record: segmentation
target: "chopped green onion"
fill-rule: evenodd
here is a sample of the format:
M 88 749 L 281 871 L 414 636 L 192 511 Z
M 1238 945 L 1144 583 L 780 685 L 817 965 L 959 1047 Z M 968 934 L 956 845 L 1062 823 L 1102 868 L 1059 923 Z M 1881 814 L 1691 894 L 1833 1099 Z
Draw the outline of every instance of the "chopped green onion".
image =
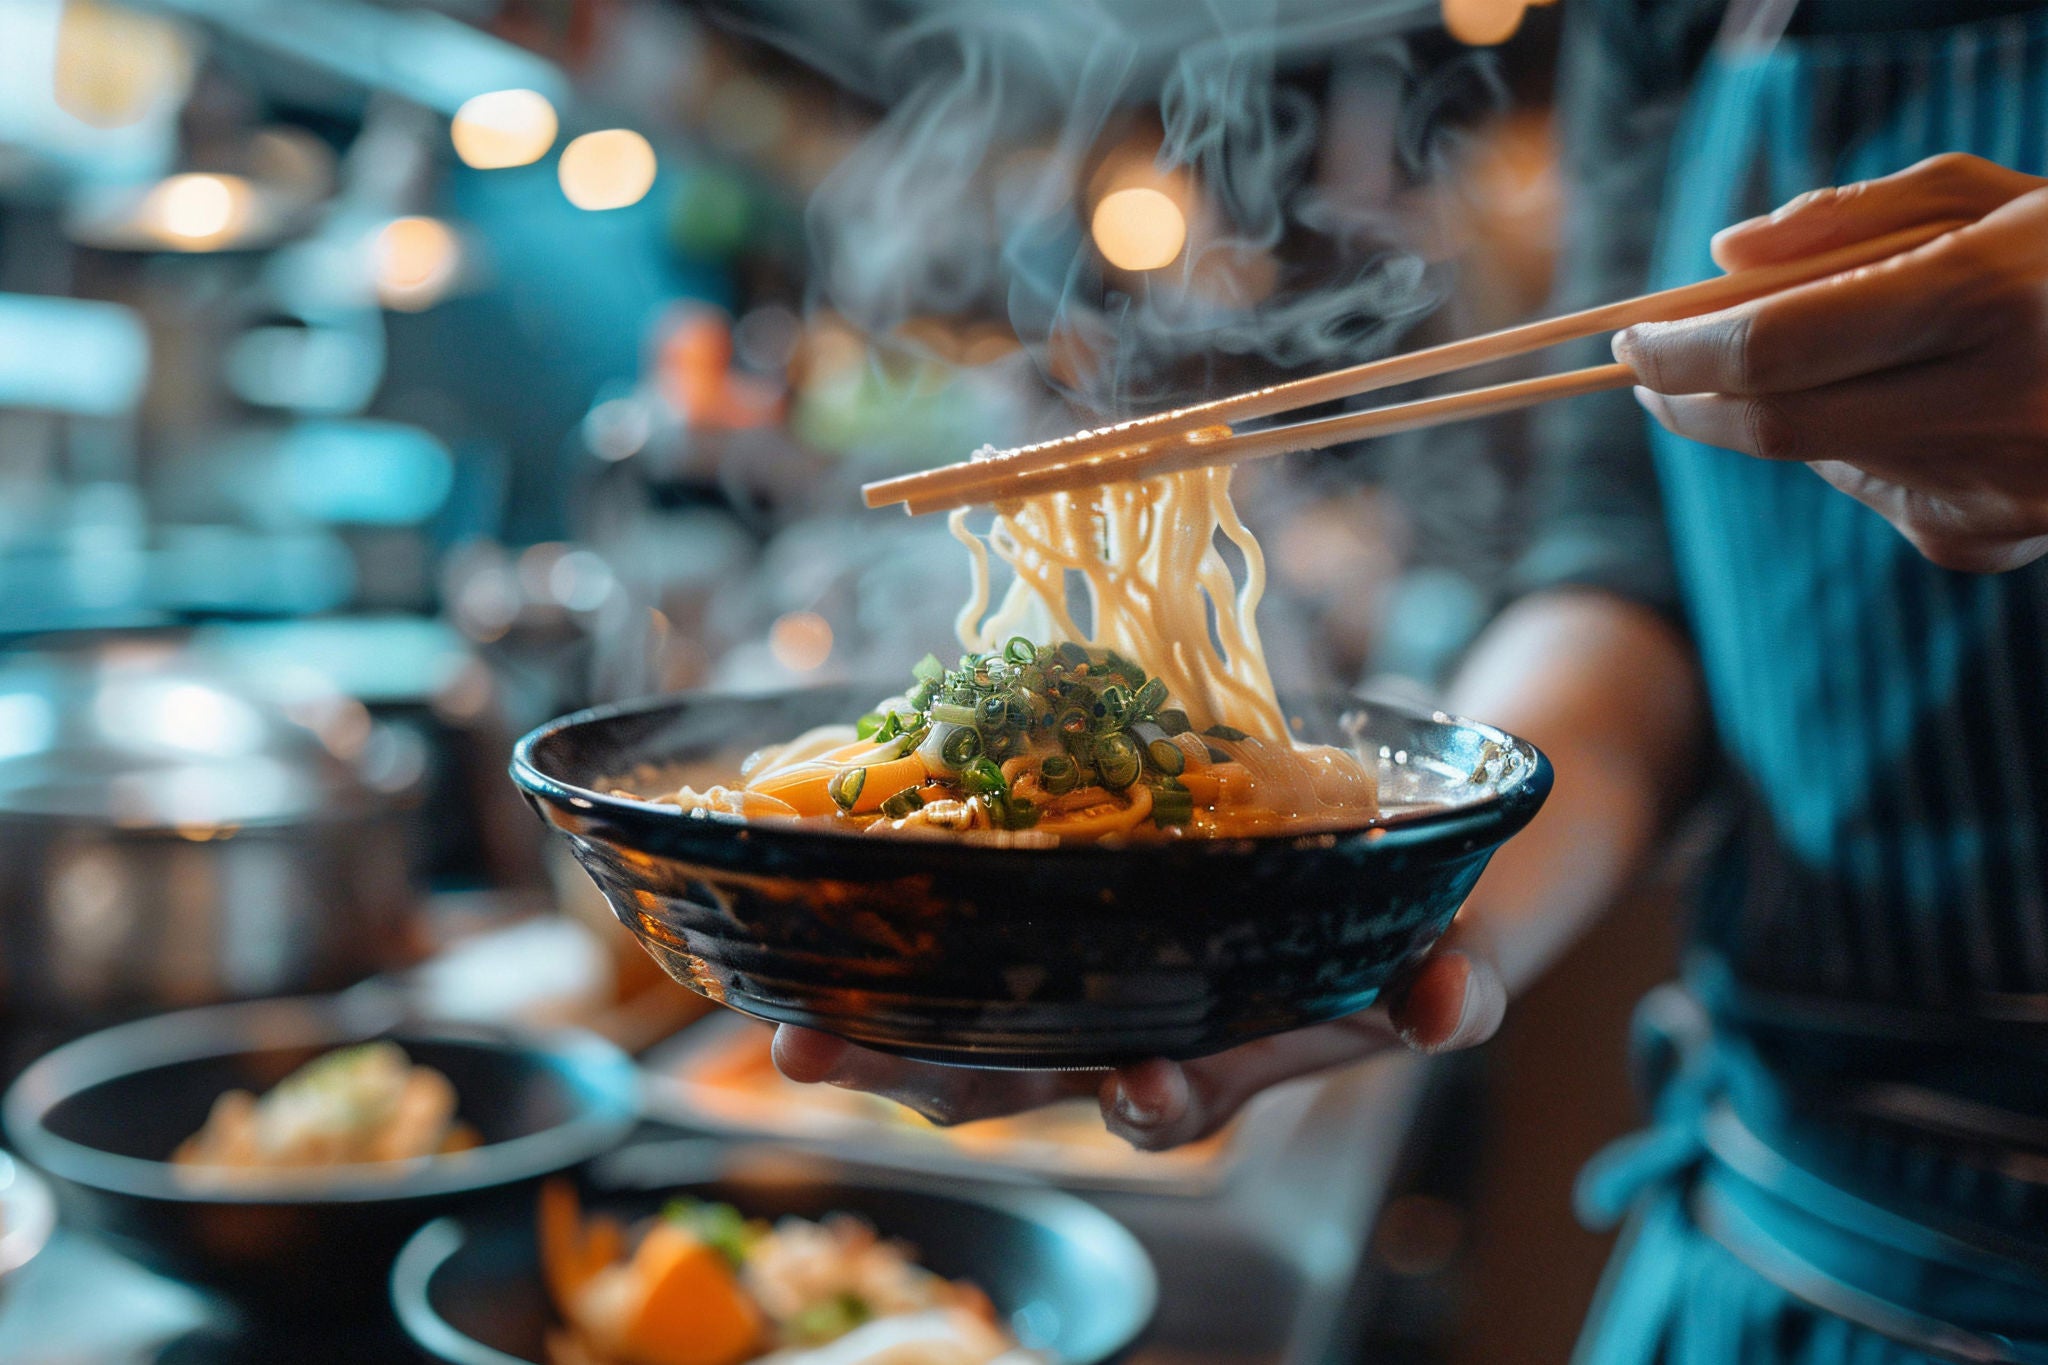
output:
M 1074 642 L 1062 642 L 1058 647 L 1060 659 L 1070 668 L 1081 666 L 1090 663 L 1090 656 L 1086 648 Z
M 931 706 L 929 712 L 931 719 L 935 722 L 973 727 L 977 722 L 977 713 L 975 707 L 947 702 L 937 702 Z
M 856 722 L 856 734 L 858 739 L 867 740 L 875 737 L 885 718 L 880 714 L 871 712 L 863 715 Z
M 1152 818 L 1156 826 L 1162 827 L 1187 823 L 1193 816 L 1193 795 L 1179 783 L 1163 783 L 1153 786 L 1152 793 Z
M 1009 723 L 1009 706 L 1007 698 L 1003 694 L 997 693 L 983 698 L 976 708 L 974 722 L 984 733 L 1004 731 Z
M 1027 692 L 1040 693 L 1045 692 L 1047 685 L 1047 675 L 1044 669 L 1035 665 L 1028 665 L 1019 669 L 1014 680 L 1018 688 Z
M 984 756 L 964 765 L 961 780 L 962 787 L 971 795 L 984 795 L 992 793 L 1008 794 L 1008 784 L 996 763 Z
M 946 673 L 944 666 L 935 655 L 928 653 L 912 668 L 912 675 L 920 682 L 936 686 L 945 679 Z
M 1010 830 L 1019 830 L 1031 828 L 1037 824 L 1040 816 L 1039 808 L 1028 800 L 1005 793 L 992 793 L 984 798 L 989 810 L 992 822 L 999 828 Z
M 906 698 L 913 710 L 923 712 L 937 696 L 937 684 L 921 680 L 908 694 Z
M 1144 683 L 1135 696 L 1134 705 L 1138 713 L 1149 716 L 1158 712 L 1168 698 L 1168 689 L 1163 680 L 1155 677 Z
M 1170 777 L 1177 776 L 1185 769 L 1186 755 L 1156 722 L 1142 721 L 1131 726 L 1130 733 L 1144 746 L 1146 755 L 1153 767 Z
M 1108 650 L 1104 657 L 1104 662 L 1109 671 L 1122 677 L 1131 688 L 1139 687 L 1144 681 L 1146 676 L 1144 670 L 1114 650 Z
M 896 737 L 894 746 L 887 756 L 892 759 L 907 757 L 917 751 L 929 733 L 928 727 L 919 724 L 916 729 L 908 729 Z
M 1033 662 L 1037 655 L 1036 647 L 1027 638 L 1020 636 L 1014 636 L 1005 644 L 1004 653 L 1005 658 L 1014 663 L 1024 664 Z
M 1143 764 L 1138 745 L 1128 734 L 1117 731 L 1099 737 L 1095 740 L 1093 757 L 1103 786 L 1114 791 L 1123 790 L 1136 781 L 1141 774 Z
M 1227 741 L 1243 741 L 1249 737 L 1246 733 L 1233 727 L 1222 724 L 1216 724 L 1211 726 L 1203 732 L 1206 736 Z
M 869 737 L 878 742 L 890 740 L 902 733 L 902 722 L 897 712 L 891 711 L 883 716 L 873 734 Z
M 1098 695 L 1093 714 L 1113 728 L 1122 726 L 1131 712 L 1131 696 L 1127 689 L 1112 682 L 1103 688 Z
M 949 769 L 959 770 L 976 760 L 981 751 L 981 740 L 978 732 L 970 725 L 961 725 L 946 731 L 939 748 L 940 761 Z
M 679 1226 L 700 1242 L 718 1253 L 736 1269 L 746 1260 L 759 1236 L 758 1229 L 750 1227 L 744 1216 L 732 1205 L 689 1198 L 670 1200 L 661 1210 L 664 1220 Z
M 1079 785 L 1081 775 L 1079 765 L 1071 758 L 1063 754 L 1053 754 L 1046 757 L 1039 766 L 1040 782 L 1046 792 L 1056 796 L 1072 791 Z
M 1191 724 L 1185 712 L 1177 708 L 1170 708 L 1157 711 L 1156 720 L 1169 736 L 1185 733 L 1191 729 Z
M 920 788 L 914 785 L 900 790 L 883 801 L 880 808 L 883 815 L 893 819 L 901 819 L 924 806 L 925 799 Z
M 865 783 L 867 772 L 866 767 L 852 767 L 838 771 L 828 783 L 828 794 L 842 811 L 850 810 L 858 800 Z
M 1086 734 L 1090 728 L 1090 718 L 1087 712 L 1076 705 L 1063 709 L 1058 713 L 1055 723 L 1056 728 L 1062 736 L 1070 737 Z

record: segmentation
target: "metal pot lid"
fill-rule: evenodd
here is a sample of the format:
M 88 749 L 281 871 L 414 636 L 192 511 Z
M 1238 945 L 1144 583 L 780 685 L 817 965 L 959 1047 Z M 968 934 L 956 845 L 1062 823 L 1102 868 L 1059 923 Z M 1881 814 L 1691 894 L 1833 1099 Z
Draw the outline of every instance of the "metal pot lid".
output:
M 248 825 L 267 825 L 358 814 L 383 802 L 348 756 L 353 731 L 368 729 L 367 715 L 354 716 L 345 697 L 328 706 L 282 706 L 251 679 L 171 638 L 147 637 L 92 640 L 21 655 L 0 666 L 0 814 L 82 819 L 124 828 L 175 830 L 189 837 L 206 837 Z

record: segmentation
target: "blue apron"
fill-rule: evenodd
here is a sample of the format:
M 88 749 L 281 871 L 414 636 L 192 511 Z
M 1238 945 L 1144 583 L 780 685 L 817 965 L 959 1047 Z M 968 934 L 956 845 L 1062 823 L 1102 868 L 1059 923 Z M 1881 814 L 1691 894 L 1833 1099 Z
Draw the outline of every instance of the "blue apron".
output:
M 1578 1350 L 1581 1365 L 1692 1362 L 2048 1361 L 2048 563 L 1995 578 L 1948 573 L 1923 561 L 1890 526 L 1798 465 L 1765 464 L 1657 432 L 1652 439 L 1680 581 L 1722 743 L 1747 800 L 1744 826 L 1712 866 L 1682 986 L 1656 992 L 1637 1015 L 1637 1055 L 1656 1098 L 1656 1126 L 1597 1158 L 1580 1184 L 1582 1214 L 1630 1222 Z M 1785 40 L 1765 53 L 1717 53 L 1696 82 L 1671 168 L 1656 284 L 1709 277 L 1711 233 L 1813 187 L 1883 175 L 1941 151 L 1969 151 L 2032 174 L 2048 174 L 2048 9 L 2027 16 L 1931 31 Z

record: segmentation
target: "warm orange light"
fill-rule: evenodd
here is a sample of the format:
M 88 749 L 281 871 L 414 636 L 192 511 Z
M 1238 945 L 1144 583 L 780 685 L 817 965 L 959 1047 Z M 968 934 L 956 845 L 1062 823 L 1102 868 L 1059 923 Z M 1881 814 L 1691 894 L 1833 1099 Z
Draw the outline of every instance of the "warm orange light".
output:
M 455 277 L 460 258 L 460 245 L 453 231 L 441 221 L 428 217 L 401 217 L 390 222 L 379 232 L 376 242 L 376 283 L 380 301 L 387 307 L 408 311 L 421 311 L 444 298 Z
M 248 219 L 252 197 L 248 185 L 238 177 L 207 174 L 179 174 L 167 178 L 151 189 L 141 205 L 141 220 L 145 227 L 171 244 L 190 250 L 202 250 L 226 242 Z
M 1530 0 L 1442 0 L 1444 23 L 1451 35 L 1463 43 L 1476 46 L 1496 45 L 1513 36 L 1521 23 Z
M 98 128 L 119 128 L 141 123 L 182 89 L 191 76 L 192 52 L 180 31 L 166 21 L 91 0 L 66 0 L 59 22 L 53 85 L 54 101 L 75 119 Z
M 785 614 L 774 621 L 769 634 L 769 649 L 776 661 L 793 672 L 810 672 L 822 666 L 829 657 L 833 646 L 833 632 L 828 622 L 815 612 L 798 611 Z
M 1100 200 L 1091 219 L 1091 231 L 1098 250 L 1110 264 L 1124 270 L 1141 271 L 1161 268 L 1177 258 L 1186 240 L 1186 219 L 1180 207 L 1167 194 L 1151 187 L 1131 187 L 1112 192 Z
M 639 202 L 651 189 L 658 168 L 655 152 L 645 137 L 628 129 L 612 129 L 585 134 L 571 141 L 563 150 L 557 171 L 564 195 L 577 207 L 592 211 L 622 208 Z
M 458 157 L 468 166 L 479 169 L 498 169 L 528 165 L 543 156 L 554 143 L 558 130 L 558 118 L 554 108 L 544 95 L 529 89 L 508 89 L 475 96 L 460 106 L 451 124 L 450 136 Z

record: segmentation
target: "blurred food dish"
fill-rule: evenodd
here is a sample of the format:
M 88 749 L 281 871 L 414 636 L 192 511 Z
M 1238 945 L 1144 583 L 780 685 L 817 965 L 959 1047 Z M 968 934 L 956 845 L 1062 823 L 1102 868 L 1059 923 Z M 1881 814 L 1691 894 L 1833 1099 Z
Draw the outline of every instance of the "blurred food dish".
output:
M 1157 1283 L 1146 1253 L 1119 1223 L 1073 1196 L 1045 1189 L 1009 1188 L 973 1191 L 906 1176 L 850 1176 L 835 1166 L 757 1150 L 720 1152 L 703 1143 L 673 1143 L 628 1149 L 592 1167 L 590 1201 L 600 1217 L 575 1226 L 594 1237 L 601 1264 L 615 1262 L 630 1224 L 688 1200 L 676 1213 L 699 1231 L 673 1239 L 681 1247 L 759 1235 L 760 1221 L 804 1220 L 807 1230 L 790 1225 L 789 1254 L 825 1253 L 811 1268 L 821 1284 L 849 1266 L 847 1246 L 873 1247 L 859 1226 L 909 1245 L 924 1268 L 947 1281 L 965 1281 L 985 1293 L 996 1323 L 1034 1354 L 1010 1359 L 1044 1359 L 1068 1365 L 1098 1365 L 1126 1352 L 1153 1316 Z M 562 1365 L 567 1356 L 549 1356 L 549 1340 L 561 1341 L 563 1323 L 553 1308 L 534 1218 L 502 1210 L 487 1218 L 438 1219 L 411 1238 L 392 1271 L 393 1302 L 408 1333 L 431 1357 L 454 1365 Z M 890 1355 L 880 1346 L 847 1361 L 980 1361 L 995 1358 L 967 1352 Z M 688 1334 L 681 1318 L 655 1336 L 673 1350 L 709 1340 Z M 799 1267 L 778 1264 L 773 1287 L 763 1275 L 764 1293 L 795 1287 Z M 852 1306 L 843 1302 L 816 1315 L 821 1332 L 844 1324 Z M 895 1279 L 901 1265 L 886 1257 L 865 1268 Z M 970 1306 L 973 1294 L 950 1288 L 937 1296 Z M 667 1355 L 643 1354 L 648 1365 L 670 1365 Z
M 254 1315 L 335 1311 L 374 1301 L 391 1256 L 413 1228 L 439 1214 L 493 1198 L 529 1200 L 538 1181 L 615 1147 L 637 1119 L 637 1082 L 630 1061 L 609 1044 L 580 1032 L 545 1033 L 405 1021 L 391 995 L 356 992 L 346 996 L 209 1007 L 108 1029 L 57 1049 L 27 1068 L 0 1104 L 8 1134 L 19 1153 L 53 1177 L 73 1216 L 151 1268 L 226 1293 Z M 266 1091 L 320 1055 L 383 1037 L 448 1079 L 481 1142 L 470 1150 L 391 1163 L 324 1166 L 310 1180 L 306 1171 L 246 1172 L 233 1181 L 193 1180 L 193 1168 L 172 1163 L 175 1150 L 205 1123 L 219 1096 L 230 1090 Z
M 230 1089 L 216 1099 L 203 1126 L 174 1150 L 172 1161 L 186 1169 L 193 1184 L 229 1183 L 288 1171 L 314 1181 L 339 1168 L 400 1178 L 413 1162 L 472 1150 L 482 1142 L 475 1128 L 457 1118 L 458 1098 L 450 1079 L 433 1067 L 414 1065 L 402 1048 L 386 1039 L 339 1048 L 304 1064 L 261 1096 L 244 1089 Z

